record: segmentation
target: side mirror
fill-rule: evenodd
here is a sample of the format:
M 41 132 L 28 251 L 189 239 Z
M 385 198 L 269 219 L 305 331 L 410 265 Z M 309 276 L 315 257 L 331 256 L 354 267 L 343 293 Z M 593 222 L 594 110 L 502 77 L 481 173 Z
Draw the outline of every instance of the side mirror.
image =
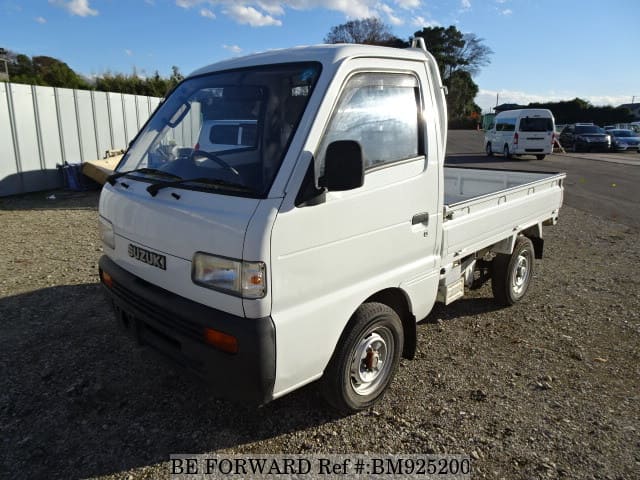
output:
M 333 141 L 328 147 L 325 156 L 324 175 L 319 181 L 320 186 L 325 188 L 329 191 L 345 191 L 354 189 L 360 187 L 364 184 L 364 160 L 361 146 L 357 141 L 347 140 Z

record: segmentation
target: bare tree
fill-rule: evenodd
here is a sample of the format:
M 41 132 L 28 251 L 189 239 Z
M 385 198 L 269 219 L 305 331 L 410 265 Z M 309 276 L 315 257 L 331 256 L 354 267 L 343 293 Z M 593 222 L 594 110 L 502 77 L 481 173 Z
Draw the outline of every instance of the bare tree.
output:
M 415 32 L 414 37 L 423 37 L 428 49 L 435 57 L 441 70 L 442 75 L 445 80 L 458 71 L 464 71 L 474 75 L 484 66 L 490 63 L 490 56 L 493 52 L 490 48 L 483 44 L 483 40 L 472 33 L 464 34 L 454 26 L 446 27 L 426 27 L 419 31 Z
M 329 33 L 324 39 L 325 43 L 351 43 L 377 45 L 401 47 L 405 46 L 405 42 L 395 36 L 391 32 L 390 27 L 377 18 L 372 17 L 370 18 L 355 20 L 351 20 L 343 24 L 332 27 Z
M 481 68 L 490 64 L 490 60 L 489 58 L 493 53 L 492 49 L 483 44 L 484 39 L 478 37 L 472 33 L 468 33 L 463 36 L 464 41 L 464 45 L 456 51 L 458 58 L 463 59 L 464 65 L 459 68 L 473 75 L 477 74 Z

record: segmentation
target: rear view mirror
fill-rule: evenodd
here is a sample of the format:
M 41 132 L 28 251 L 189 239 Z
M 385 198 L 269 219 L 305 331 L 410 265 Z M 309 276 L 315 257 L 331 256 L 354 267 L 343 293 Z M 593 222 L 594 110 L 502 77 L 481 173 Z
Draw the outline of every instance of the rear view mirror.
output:
M 364 184 L 364 160 L 361 146 L 358 142 L 350 140 L 333 141 L 328 147 L 325 156 L 324 175 L 319 182 L 321 187 L 325 187 L 329 191 L 345 191 L 354 189 L 360 187 Z
M 184 118 L 191 109 L 191 104 L 186 102 L 181 104 L 177 110 L 173 115 L 169 121 L 167 121 L 167 125 L 171 128 L 175 128 Z

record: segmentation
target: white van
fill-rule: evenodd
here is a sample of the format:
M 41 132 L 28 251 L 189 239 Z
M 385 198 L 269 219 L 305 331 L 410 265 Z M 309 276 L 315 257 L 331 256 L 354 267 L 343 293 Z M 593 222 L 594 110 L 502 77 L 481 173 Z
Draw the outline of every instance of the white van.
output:
M 250 120 L 204 120 L 195 149 L 201 151 L 216 152 L 246 148 L 256 148 L 257 140 L 257 121 L 252 119 Z
M 544 159 L 546 155 L 551 154 L 553 149 L 555 130 L 555 124 L 552 112 L 546 109 L 521 109 L 502 112 L 496 115 L 493 125 L 485 134 L 485 149 L 488 156 L 501 152 L 508 159 L 513 155 L 535 155 L 538 160 Z

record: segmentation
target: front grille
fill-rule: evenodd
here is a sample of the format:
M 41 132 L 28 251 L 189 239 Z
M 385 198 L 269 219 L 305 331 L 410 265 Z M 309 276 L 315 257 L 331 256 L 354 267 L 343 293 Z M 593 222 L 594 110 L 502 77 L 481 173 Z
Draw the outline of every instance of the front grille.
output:
M 525 149 L 525 152 L 532 153 L 539 153 L 543 152 L 543 149 Z
M 132 310 L 140 312 L 143 316 L 152 320 L 172 331 L 176 331 L 197 341 L 203 342 L 203 331 L 202 327 L 184 318 L 169 312 L 159 307 L 145 298 L 138 295 L 124 288 L 115 281 L 113 287 L 110 291 L 119 299 L 130 307 Z M 160 289 L 163 296 L 174 294 Z M 150 285 L 145 288 L 157 288 Z

